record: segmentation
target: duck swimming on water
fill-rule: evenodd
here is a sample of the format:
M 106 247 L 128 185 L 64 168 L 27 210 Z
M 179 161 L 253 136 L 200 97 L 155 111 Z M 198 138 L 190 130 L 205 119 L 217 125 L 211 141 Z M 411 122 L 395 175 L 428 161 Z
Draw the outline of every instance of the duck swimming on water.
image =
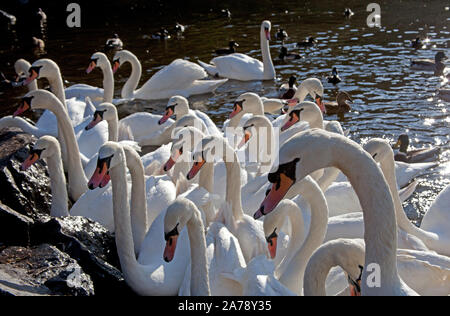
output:
M 340 78 L 336 67 L 333 67 L 332 71 L 332 75 L 327 77 L 328 81 L 328 83 L 331 83 L 335 85 L 341 82 L 342 80 Z
M 439 159 L 440 149 L 439 147 L 428 148 L 426 149 L 412 150 L 408 151 L 409 144 L 410 142 L 408 134 L 401 134 L 398 139 L 397 143 L 393 147 L 393 149 L 399 149 L 399 151 L 395 154 L 394 158 L 396 161 L 400 161 L 410 163 L 433 162 Z
M 326 114 L 331 115 L 337 114 L 341 114 L 352 111 L 351 110 L 351 106 L 347 103 L 349 102 L 353 102 L 353 100 L 347 92 L 343 91 L 339 91 L 336 97 L 336 101 L 332 102 L 324 103 L 326 110 Z
M 230 41 L 229 44 L 229 48 L 226 48 L 218 49 L 214 52 L 218 55 L 225 55 L 232 54 L 236 52 L 236 47 L 239 47 L 239 45 L 238 43 L 234 41 Z
M 411 61 L 411 69 L 415 70 L 434 71 L 436 75 L 441 75 L 446 65 L 442 62 L 447 59 L 447 58 L 444 52 L 440 51 L 436 53 L 435 58 L 434 60 L 430 59 L 416 59 Z

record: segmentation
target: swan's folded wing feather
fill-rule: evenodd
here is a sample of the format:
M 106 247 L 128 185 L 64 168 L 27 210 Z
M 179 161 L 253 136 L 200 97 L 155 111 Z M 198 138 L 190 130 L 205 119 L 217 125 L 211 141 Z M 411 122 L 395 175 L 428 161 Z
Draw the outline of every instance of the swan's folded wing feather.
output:
M 220 76 L 239 80 L 249 80 L 262 79 L 263 72 L 264 70 L 264 66 L 262 62 L 254 58 L 248 56 L 244 54 L 237 53 L 229 55 L 214 58 L 211 62 L 218 68 Z

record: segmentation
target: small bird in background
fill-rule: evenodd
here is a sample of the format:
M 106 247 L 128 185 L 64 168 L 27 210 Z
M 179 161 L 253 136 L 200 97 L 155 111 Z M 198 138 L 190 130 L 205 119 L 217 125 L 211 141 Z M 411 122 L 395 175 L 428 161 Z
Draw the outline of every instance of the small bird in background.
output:
M 175 29 L 176 32 L 180 34 L 185 32 L 186 27 L 178 22 L 176 22 Z
M 304 48 L 316 46 L 317 42 L 314 38 L 315 37 L 309 37 L 307 41 L 298 42 L 297 45 L 297 47 Z
M 435 58 L 434 60 L 430 59 L 415 59 L 411 61 L 411 69 L 415 70 L 432 71 L 433 71 L 435 75 L 440 76 L 443 74 L 443 70 L 445 69 L 445 65 L 443 61 L 447 59 L 447 58 L 444 52 L 440 51 L 436 53 Z
M 168 30 L 164 28 L 161 28 L 159 32 L 156 33 L 151 35 L 151 38 L 154 39 L 159 40 L 163 40 L 170 39 L 171 37 Z
M 229 10 L 230 9 L 222 9 L 221 12 L 223 16 L 229 18 L 227 19 L 231 19 L 232 14 L 231 13 Z
M 288 51 L 286 47 L 282 46 L 281 49 L 281 51 L 279 57 L 280 60 L 288 60 L 301 59 L 302 57 L 298 54 L 292 53 L 288 53 Z
M 413 48 L 418 49 L 422 47 L 423 45 L 423 43 L 420 37 L 416 37 L 416 39 L 412 41 L 411 46 Z
M 289 100 L 293 98 L 297 90 L 297 88 L 295 84 L 297 80 L 298 79 L 294 76 L 292 76 L 289 78 L 289 82 L 282 85 L 279 90 L 280 98 L 285 100 Z
M 218 49 L 214 52 L 218 55 L 226 55 L 231 54 L 236 52 L 236 47 L 239 47 L 239 45 L 238 43 L 234 41 L 230 41 L 229 44 L 229 48 L 224 48 Z
M 40 19 L 40 23 L 42 27 L 47 21 L 47 17 L 46 13 L 41 9 L 43 8 L 39 8 L 37 14 L 39 17 Z
M 349 18 L 354 15 L 354 12 L 349 8 L 345 8 L 344 12 L 344 16 L 347 18 Z
M 107 39 L 107 40 L 105 44 L 105 51 L 115 51 L 122 50 L 123 48 L 123 43 L 121 39 L 119 38 L 118 34 L 114 34 L 112 38 Z
M 45 54 L 45 42 L 41 39 L 34 37 L 32 37 L 32 41 L 31 42 L 33 54 L 36 56 L 41 56 Z
M 342 81 L 339 76 L 339 74 L 336 67 L 333 67 L 331 76 L 329 76 L 327 77 L 328 83 L 331 83 L 335 85 L 341 82 Z
M 275 38 L 280 41 L 283 41 L 288 38 L 288 34 L 287 33 L 284 29 L 280 28 L 275 35 Z

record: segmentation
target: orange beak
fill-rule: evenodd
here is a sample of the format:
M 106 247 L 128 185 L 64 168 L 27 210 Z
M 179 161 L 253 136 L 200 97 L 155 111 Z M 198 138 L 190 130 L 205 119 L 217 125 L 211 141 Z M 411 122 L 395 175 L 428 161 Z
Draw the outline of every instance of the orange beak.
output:
M 349 284 L 350 296 L 361 296 L 361 293 L 354 284 Z M 358 281 L 359 285 L 360 285 L 360 283 L 362 282 Z
M 95 171 L 88 184 L 89 190 L 93 190 L 101 186 L 102 183 L 105 176 L 107 175 L 108 171 L 108 167 L 106 162 L 103 162 L 99 165 L 98 165 Z
M 171 108 L 167 108 L 169 109 L 166 109 L 165 115 L 159 120 L 158 124 L 161 125 L 168 121 L 171 116 L 173 116 L 174 112 Z
M 250 139 L 252 135 L 249 131 L 248 132 L 246 129 L 245 134 L 241 142 L 238 147 L 238 149 L 242 148 Z
M 96 67 L 96 63 L 93 61 L 91 61 L 86 71 L 87 74 L 90 74 Z
M 180 156 L 181 156 L 181 152 L 178 150 L 175 154 L 175 156 L 174 157 L 170 157 L 169 159 L 164 166 L 164 171 L 167 172 L 171 170 Z
M 240 105 L 236 104 L 234 108 L 232 113 L 230 114 L 229 118 L 231 119 L 241 112 L 242 111 L 242 107 Z
M 298 122 L 299 122 L 299 118 L 295 113 L 291 113 L 291 116 L 289 120 L 281 129 L 282 132 L 288 129 Z
M 270 31 L 269 30 L 265 30 L 265 31 L 266 38 L 269 42 L 271 39 Z
M 111 178 L 109 174 L 109 172 L 107 172 L 105 176 L 103 178 L 99 186 L 99 188 L 103 188 L 108 185 L 109 181 L 110 183 Z
M 33 81 L 38 78 L 38 75 L 36 71 L 35 70 L 31 70 L 31 74 L 26 79 L 23 83 L 24 86 L 25 84 L 25 86 L 29 84 Z
M 13 117 L 19 116 L 21 115 L 25 112 L 30 109 L 30 105 L 25 101 L 22 102 L 22 103 L 16 111 L 14 112 Z
M 298 98 L 294 98 L 294 99 L 287 100 L 288 107 L 289 106 L 291 107 L 297 105 L 299 103 L 299 99 Z
M 23 162 L 21 166 L 21 170 L 24 171 L 28 170 L 35 162 L 39 160 L 39 155 L 36 153 L 32 153 L 34 154 L 30 154 L 27 159 Z
M 260 208 L 254 215 L 254 219 L 258 219 L 268 214 L 275 209 L 277 205 L 281 202 L 291 187 L 294 183 L 294 181 L 284 174 L 280 172 L 280 180 L 279 184 L 273 184 L 271 189 L 268 195 L 267 195 Z
M 97 113 L 94 114 L 94 119 L 86 126 L 85 130 L 90 130 L 100 123 L 102 120 L 102 116 Z
M 117 60 L 113 62 L 113 73 L 115 74 L 120 67 L 120 62 Z
M 204 159 L 200 162 L 195 162 L 193 166 L 187 176 L 188 181 L 189 180 L 192 180 L 198 173 L 206 162 Z
M 268 247 L 271 259 L 275 259 L 277 251 L 277 237 L 272 237 L 268 243 Z
M 164 260 L 169 263 L 170 262 L 173 260 L 175 254 L 177 243 L 178 236 L 171 236 L 167 241 L 163 256 Z
M 322 113 L 326 114 L 326 109 L 323 102 L 321 97 L 316 97 L 316 103 L 319 107 L 322 112 Z

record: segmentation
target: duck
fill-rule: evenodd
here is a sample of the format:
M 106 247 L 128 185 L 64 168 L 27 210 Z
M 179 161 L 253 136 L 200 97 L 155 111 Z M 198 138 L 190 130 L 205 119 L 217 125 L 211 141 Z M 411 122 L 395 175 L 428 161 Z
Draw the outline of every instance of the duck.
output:
M 33 50 L 35 50 L 37 52 L 41 53 L 45 52 L 45 44 L 44 40 L 40 39 L 36 37 L 32 37 L 32 42 L 31 40 Z
M 229 9 L 222 9 L 221 12 L 222 16 L 227 17 L 229 19 L 231 19 L 232 14 L 231 13 Z
M 439 147 L 430 148 L 426 149 L 421 149 L 408 151 L 409 143 L 410 145 L 410 140 L 408 134 L 401 134 L 398 138 L 397 143 L 393 147 L 393 149 L 398 149 L 394 157 L 396 161 L 408 163 L 433 162 L 439 159 L 440 149 Z
M 421 38 L 420 37 L 416 37 L 416 39 L 411 41 L 411 48 L 413 48 L 417 49 L 422 48 L 424 44 L 423 43 Z
M 178 22 L 176 22 L 175 27 L 175 31 L 179 34 L 184 33 L 186 28 L 187 27 L 183 25 Z
M 280 60 L 291 60 L 300 59 L 303 57 L 298 54 L 292 53 L 288 53 L 288 51 L 286 47 L 282 46 L 281 49 L 279 57 Z
M 436 53 L 435 58 L 434 60 L 428 59 L 415 59 L 411 61 L 411 69 L 416 70 L 432 71 L 441 75 L 444 68 L 445 68 L 445 64 L 442 62 L 447 59 L 447 58 L 444 52 L 440 51 Z
M 199 66 L 194 63 L 181 59 L 177 59 L 167 66 L 157 72 L 145 83 L 137 90 L 142 71 L 142 67 L 137 57 L 128 50 L 123 50 L 115 53 L 113 64 L 113 72 L 116 73 L 120 66 L 128 62 L 132 64 L 132 72 L 130 77 L 122 89 L 121 95 L 123 99 L 136 99 L 149 100 L 168 99 L 175 95 L 181 95 L 185 97 L 213 92 L 220 86 L 227 82 L 227 79 L 217 80 L 200 80 L 207 77 L 207 73 Z
M 438 93 L 439 95 L 439 97 L 448 102 L 450 102 L 450 89 L 439 89 Z
M 335 85 L 341 82 L 341 80 L 339 76 L 339 74 L 336 67 L 333 67 L 331 76 L 329 76 L 327 77 L 328 83 L 331 83 Z
M 278 29 L 275 35 L 275 38 L 280 41 L 283 41 L 288 38 L 288 34 L 287 33 L 284 29 L 280 28 L 281 29 Z
M 314 47 L 315 46 L 317 42 L 314 38 L 315 37 L 309 37 L 307 41 L 298 42 L 297 45 L 297 47 L 304 48 L 310 47 Z
M 151 35 L 151 38 L 155 40 L 166 40 L 171 38 L 171 37 L 168 30 L 162 27 L 159 32 L 156 33 Z
M 145 191 L 141 189 L 145 187 L 142 170 L 135 173 L 135 182 L 132 183 L 130 192 L 126 175 L 128 158 L 123 145 L 113 142 L 107 142 L 99 150 L 97 164 L 99 168 L 91 178 L 91 190 L 98 191 L 98 185 L 103 173 L 109 173 L 111 185 L 115 237 L 120 264 L 126 282 L 135 293 L 145 296 L 163 295 L 168 296 L 173 296 L 177 295 L 182 284 L 190 259 L 189 239 L 186 229 L 180 231 L 177 240 L 178 254 L 170 264 L 164 261 L 162 254 L 166 245 L 164 238 L 164 218 L 168 207 L 173 201 L 168 203 L 147 229 L 144 236 L 140 235 L 140 239 L 135 237 L 135 223 L 142 222 L 147 210 Z M 135 240 L 140 240 L 144 238 L 139 248 L 135 244 Z M 139 155 L 134 152 L 135 161 L 139 163 Z M 132 203 L 128 202 L 130 194 Z M 135 188 L 138 183 L 139 187 Z
M 271 27 L 271 22 L 266 20 L 261 23 L 260 34 L 261 50 L 263 58 L 263 62 L 244 54 L 236 53 L 225 56 L 216 57 L 208 64 L 198 60 L 198 63 L 212 76 L 233 79 L 242 81 L 263 80 L 273 80 L 276 76 L 276 72 L 271 57 L 269 44 Z
M 215 53 L 218 55 L 227 55 L 232 54 L 236 52 L 236 47 L 239 47 L 239 44 L 235 41 L 230 41 L 229 44 L 229 48 L 224 48 L 215 50 Z
M 123 43 L 118 34 L 116 32 L 111 38 L 107 39 L 106 43 L 105 44 L 105 51 L 113 51 L 122 50 L 123 48 Z
M 361 295 L 384 295 L 401 296 L 418 295 L 399 276 L 396 263 L 397 247 L 397 232 L 394 203 L 387 183 L 381 171 L 371 156 L 356 143 L 343 136 L 318 129 L 314 129 L 300 133 L 293 137 L 280 149 L 278 166 L 274 166 L 273 172 L 269 174 L 268 179 L 274 185 L 258 211 L 254 214 L 254 218 L 258 219 L 272 212 L 293 185 L 314 171 L 327 167 L 333 166 L 339 168 L 348 177 L 356 192 L 361 202 L 365 226 L 365 232 L 364 236 L 366 247 L 364 269 L 361 281 Z M 380 287 L 370 287 L 367 282 L 369 275 L 368 270 L 372 271 L 368 265 L 375 262 L 378 264 L 380 269 Z M 342 163 L 342 161 L 352 161 L 351 165 Z M 370 174 L 371 182 L 365 180 Z M 361 176 L 364 169 L 365 176 Z
M 279 90 L 280 99 L 288 100 L 293 99 L 294 96 L 297 90 L 296 83 L 297 79 L 295 76 L 291 76 L 288 83 L 281 86 Z
M 354 15 L 354 12 L 349 8 L 345 8 L 344 12 L 344 16 L 347 18 L 349 18 Z
M 353 100 L 350 96 L 346 91 L 339 91 L 336 97 L 336 102 L 325 102 L 324 105 L 326 109 L 326 114 L 328 115 L 341 114 L 346 113 L 351 111 L 351 106 L 346 101 L 353 102 Z
M 178 295 L 187 296 L 242 296 L 242 287 L 236 282 L 230 282 L 224 275 L 231 273 L 235 270 L 245 266 L 244 258 L 237 239 L 222 223 L 215 222 L 207 227 L 202 221 L 201 212 L 193 202 L 184 198 L 178 198 L 167 210 L 164 220 L 164 237 L 167 241 L 163 255 L 165 262 L 171 262 L 175 256 L 180 256 L 176 252 L 179 247 L 177 242 L 179 234 L 186 226 L 188 231 L 191 254 L 190 258 L 191 262 L 190 267 L 190 271 L 186 271 L 186 275 Z

